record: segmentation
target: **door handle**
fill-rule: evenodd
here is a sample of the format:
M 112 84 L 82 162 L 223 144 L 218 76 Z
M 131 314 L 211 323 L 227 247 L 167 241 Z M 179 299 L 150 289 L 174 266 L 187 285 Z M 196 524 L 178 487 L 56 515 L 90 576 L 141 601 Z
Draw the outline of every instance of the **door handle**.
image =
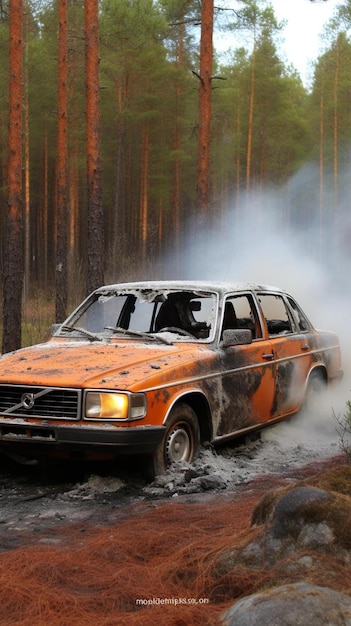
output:
M 262 356 L 263 359 L 272 360 L 274 357 L 274 353 L 273 351 L 270 353 L 264 353 Z
M 308 344 L 305 344 L 301 345 L 301 350 L 305 351 L 308 350 L 309 350 L 309 346 Z

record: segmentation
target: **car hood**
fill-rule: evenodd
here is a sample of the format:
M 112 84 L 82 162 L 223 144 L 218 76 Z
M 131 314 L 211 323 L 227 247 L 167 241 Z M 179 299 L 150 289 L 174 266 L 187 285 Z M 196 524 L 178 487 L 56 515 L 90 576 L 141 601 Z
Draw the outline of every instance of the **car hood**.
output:
M 111 388 L 141 390 L 165 380 L 165 374 L 171 370 L 182 378 L 187 377 L 183 368 L 192 363 L 195 368 L 202 352 L 201 360 L 212 352 L 205 346 L 187 342 L 180 342 L 170 345 L 130 340 L 106 343 L 102 343 L 71 340 L 53 339 L 46 343 L 33 346 L 3 355 L 0 359 L 0 384 L 9 384 L 93 388 Z

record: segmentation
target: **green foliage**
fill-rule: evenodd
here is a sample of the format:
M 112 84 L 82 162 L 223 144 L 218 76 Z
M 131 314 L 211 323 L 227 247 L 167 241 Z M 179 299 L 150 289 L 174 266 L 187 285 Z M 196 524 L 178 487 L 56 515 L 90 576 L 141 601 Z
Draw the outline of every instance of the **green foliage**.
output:
M 111 279 L 128 279 L 145 262 L 145 252 L 149 247 L 148 262 L 156 261 L 167 240 L 173 239 L 196 213 L 196 177 L 199 65 L 199 0 L 102 0 L 99 6 L 101 107 L 104 211 L 106 227 L 106 266 Z M 242 0 L 235 5 L 237 18 L 228 25 L 237 36 L 237 47 L 225 60 L 214 57 L 211 157 L 211 181 L 213 212 L 224 208 L 229 197 L 245 187 L 248 144 L 250 95 L 254 94 L 251 172 L 253 190 L 268 185 L 283 186 L 302 164 L 311 158 L 318 160 L 320 151 L 321 101 L 323 97 L 324 157 L 326 166 L 333 163 L 335 106 L 337 101 L 339 161 L 346 161 L 351 133 L 351 45 L 347 29 L 350 22 L 349 1 L 344 3 L 344 9 L 329 31 L 329 44 L 317 63 L 311 92 L 307 91 L 296 72 L 284 64 L 279 56 L 276 40 L 284 25 L 278 23 L 271 6 L 262 0 Z M 45 289 L 52 286 L 55 265 L 54 249 L 57 88 L 57 1 L 30 2 L 25 34 L 25 66 L 28 85 L 30 168 L 30 239 L 32 264 L 29 282 Z M 86 259 L 86 171 L 84 49 L 84 0 L 69 2 L 69 120 L 70 240 L 70 279 L 73 284 L 77 266 Z M 6 184 L 8 109 L 8 23 L 4 19 L 0 23 L 0 130 L 0 198 L 6 207 Z M 3 210 L 0 215 L 0 246 L 4 244 L 5 214 Z M 338 65 L 337 100 L 335 94 L 335 75 L 336 61 Z
M 220 73 L 226 80 L 214 96 L 215 123 L 214 132 L 214 148 L 217 158 L 221 160 L 221 170 L 217 167 L 214 173 L 218 183 L 218 175 L 223 176 L 224 180 L 236 180 L 233 164 L 240 162 L 240 172 L 236 172 L 241 188 L 245 185 L 248 127 L 248 111 L 251 89 L 254 93 L 253 136 L 253 152 L 252 175 L 257 185 L 282 184 L 297 170 L 307 153 L 309 144 L 309 135 L 306 117 L 307 105 L 307 95 L 299 77 L 286 69 L 280 60 L 272 36 L 265 31 L 257 40 L 254 54 L 248 55 L 244 48 L 239 49 L 234 53 L 232 65 L 220 68 Z M 254 74 L 254 84 L 251 83 Z
M 339 437 L 339 445 L 341 450 L 347 457 L 350 463 L 351 461 L 351 401 L 347 401 L 345 411 L 342 417 L 334 415 L 334 418 L 337 426 L 337 430 Z
M 351 433 L 351 401 L 347 401 L 346 404 L 346 406 L 345 421 L 348 429 Z
M 351 75 L 350 71 L 351 57 L 351 42 L 345 33 L 339 33 L 332 41 L 329 49 L 321 56 L 316 65 L 313 88 L 310 100 L 310 122 L 314 132 L 317 133 L 322 119 L 324 134 L 324 153 L 327 165 L 333 162 L 334 139 L 336 116 L 337 120 L 338 139 L 341 145 L 351 139 L 351 114 L 349 105 L 351 94 Z M 348 158 L 348 154 L 343 156 Z

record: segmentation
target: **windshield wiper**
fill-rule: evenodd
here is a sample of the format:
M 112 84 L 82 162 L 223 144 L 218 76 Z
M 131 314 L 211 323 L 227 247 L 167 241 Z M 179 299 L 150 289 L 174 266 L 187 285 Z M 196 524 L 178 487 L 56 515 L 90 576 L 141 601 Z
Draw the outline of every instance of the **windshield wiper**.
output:
M 83 328 L 74 326 L 63 325 L 60 330 L 62 330 L 66 332 L 74 332 L 76 331 L 82 334 L 92 341 L 95 340 L 102 341 L 102 337 L 89 331 Z
M 121 327 L 114 327 L 108 326 L 103 328 L 107 329 L 105 330 L 110 330 L 114 333 L 119 333 L 131 336 L 135 336 L 140 337 L 146 339 L 151 339 L 163 343 L 167 345 L 171 345 L 174 343 L 165 337 L 163 337 L 157 334 L 144 332 L 140 331 L 125 329 Z

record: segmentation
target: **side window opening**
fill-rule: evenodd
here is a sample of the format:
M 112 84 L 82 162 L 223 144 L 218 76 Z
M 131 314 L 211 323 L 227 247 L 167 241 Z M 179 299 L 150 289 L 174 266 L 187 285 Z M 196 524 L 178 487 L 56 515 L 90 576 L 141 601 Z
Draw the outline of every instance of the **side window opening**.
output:
M 251 330 L 253 339 L 257 339 L 262 337 L 262 332 L 254 302 L 250 295 L 240 295 L 227 298 L 224 308 L 221 336 L 223 335 L 223 331 L 229 329 L 247 329 Z
M 291 319 L 284 300 L 282 296 L 274 294 L 260 294 L 258 296 L 263 315 L 266 321 L 268 330 L 269 337 L 288 334 L 292 333 L 294 329 L 293 328 Z
M 297 326 L 300 331 L 301 332 L 305 332 L 309 330 L 310 329 L 310 325 L 307 319 L 302 311 L 298 306 L 296 302 L 290 297 L 288 297 L 288 302 L 291 307 L 294 318 Z

